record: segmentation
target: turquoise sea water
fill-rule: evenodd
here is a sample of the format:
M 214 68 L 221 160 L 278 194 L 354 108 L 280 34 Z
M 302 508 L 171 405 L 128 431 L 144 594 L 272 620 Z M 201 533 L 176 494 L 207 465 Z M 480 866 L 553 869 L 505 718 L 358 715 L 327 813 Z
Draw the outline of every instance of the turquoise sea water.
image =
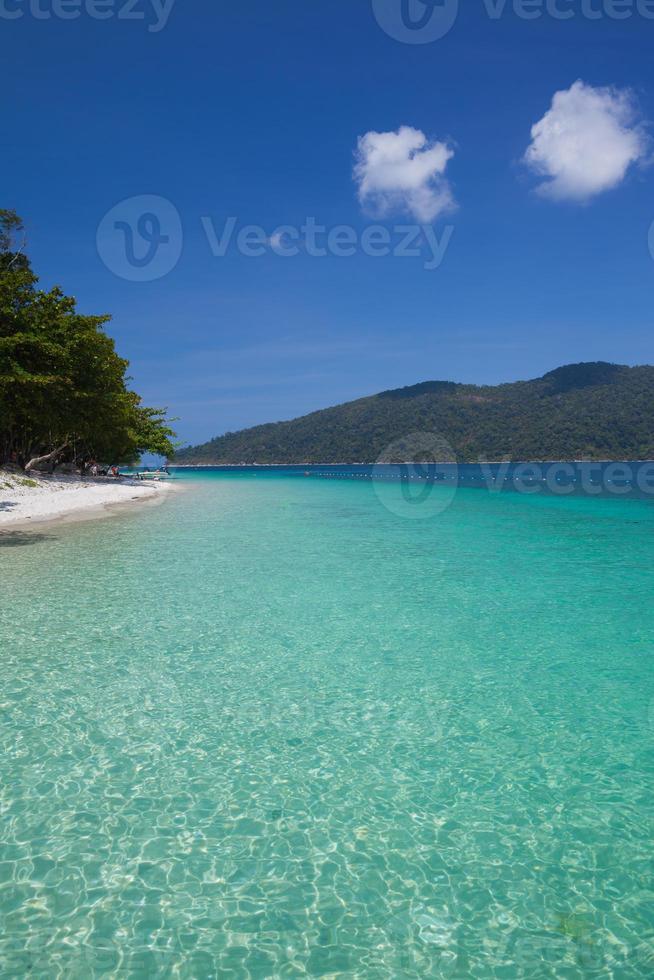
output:
M 0 535 L 0 976 L 76 977 L 654 977 L 654 630 L 653 503 L 649 501 L 502 495 L 463 488 L 423 521 L 369 483 L 288 476 L 190 476 L 162 507 L 124 512 L 114 519 Z

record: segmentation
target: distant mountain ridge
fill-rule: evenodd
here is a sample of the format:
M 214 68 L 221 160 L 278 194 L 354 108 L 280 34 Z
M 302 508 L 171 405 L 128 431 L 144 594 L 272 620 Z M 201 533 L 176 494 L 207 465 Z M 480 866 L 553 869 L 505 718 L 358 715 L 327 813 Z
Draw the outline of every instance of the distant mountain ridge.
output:
M 445 381 L 429 381 L 400 389 L 391 390 L 312 413 L 290 421 L 265 424 L 215 438 L 205 444 L 177 451 L 175 464 L 221 464 L 398 462 L 424 457 L 424 438 L 416 434 L 433 433 L 443 442 L 442 458 L 453 457 L 459 462 L 491 460 L 654 459 L 654 366 L 629 367 L 605 362 L 589 362 L 560 367 L 537 379 L 491 386 L 478 386 Z

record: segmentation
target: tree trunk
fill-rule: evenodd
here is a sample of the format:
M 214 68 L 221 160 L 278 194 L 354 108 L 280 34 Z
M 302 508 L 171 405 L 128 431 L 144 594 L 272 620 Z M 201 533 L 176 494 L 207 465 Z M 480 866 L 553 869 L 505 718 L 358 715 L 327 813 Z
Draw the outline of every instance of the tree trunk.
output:
M 68 444 L 66 443 L 49 453 L 44 455 L 32 458 L 25 466 L 25 471 L 27 472 L 39 465 L 50 461 L 54 462 L 63 451 L 68 448 Z

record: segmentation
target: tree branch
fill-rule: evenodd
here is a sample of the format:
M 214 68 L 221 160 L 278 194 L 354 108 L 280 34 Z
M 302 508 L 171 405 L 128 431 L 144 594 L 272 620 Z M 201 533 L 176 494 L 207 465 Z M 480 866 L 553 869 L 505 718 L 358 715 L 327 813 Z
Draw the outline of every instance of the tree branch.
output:
M 32 458 L 25 466 L 25 472 L 27 472 L 39 465 L 46 462 L 55 461 L 60 454 L 66 449 L 68 448 L 68 443 L 64 443 L 64 444 L 51 452 L 44 455 Z

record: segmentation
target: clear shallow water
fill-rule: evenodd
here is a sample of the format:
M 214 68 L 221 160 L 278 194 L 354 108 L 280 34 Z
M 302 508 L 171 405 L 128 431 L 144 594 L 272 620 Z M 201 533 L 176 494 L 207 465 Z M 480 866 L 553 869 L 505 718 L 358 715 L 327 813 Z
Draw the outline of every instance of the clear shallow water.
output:
M 528 497 L 462 489 L 447 509 L 428 520 L 405 519 L 367 483 L 205 474 L 184 479 L 184 490 L 162 506 L 107 520 L 0 537 L 0 630 L 3 666 L 0 702 L 0 975 L 191 977 L 652 977 L 654 970 L 654 802 L 653 503 L 635 500 Z

